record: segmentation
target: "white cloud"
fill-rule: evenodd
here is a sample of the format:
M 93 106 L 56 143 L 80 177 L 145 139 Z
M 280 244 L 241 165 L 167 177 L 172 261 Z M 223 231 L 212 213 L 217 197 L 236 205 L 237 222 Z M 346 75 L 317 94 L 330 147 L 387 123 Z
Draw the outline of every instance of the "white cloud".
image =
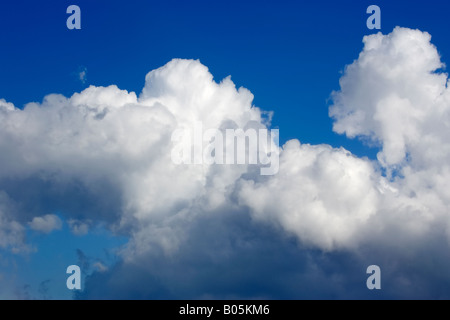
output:
M 69 98 L 59 95 L 48 95 L 41 104 L 29 103 L 22 111 L 10 105 L 0 113 L 0 149 L 4 155 L 0 169 L 0 181 L 12 178 L 18 183 L 31 188 L 30 192 L 38 193 L 37 198 L 46 198 L 61 204 L 60 210 L 68 219 L 87 220 L 107 222 L 113 230 L 128 230 L 139 250 L 148 246 L 152 238 L 169 249 L 175 247 L 180 234 L 177 230 L 186 219 L 193 219 L 196 214 L 192 206 L 197 203 L 214 208 L 228 200 L 226 192 L 246 170 L 246 166 L 225 166 L 221 167 L 188 165 L 174 165 L 171 160 L 171 135 L 175 128 L 187 127 L 200 120 L 206 128 L 217 128 L 224 124 L 242 127 L 252 122 L 261 122 L 261 112 L 251 104 L 253 97 L 249 91 L 243 88 L 237 90 L 229 78 L 216 84 L 207 68 L 197 61 L 185 60 L 173 60 L 165 66 L 148 74 L 145 87 L 139 99 L 134 92 L 122 91 L 115 86 L 105 87 L 91 87 Z M 35 208 L 30 202 L 35 200 L 17 193 L 14 198 L 25 203 L 23 207 Z M 13 194 L 12 186 L 4 183 L 0 187 Z M 88 207 L 74 213 L 79 202 Z M 42 212 L 35 212 L 39 222 Z M 22 213 L 23 218 L 31 213 Z M 71 229 L 77 233 L 81 229 Z
M 399 243 L 408 243 L 434 235 L 449 234 L 450 176 L 449 160 L 450 156 L 450 92 L 447 86 L 447 74 L 433 72 L 443 66 L 436 49 L 430 42 L 430 35 L 417 30 L 396 28 L 390 35 L 377 34 L 365 37 L 363 50 L 357 60 L 347 67 L 340 81 L 341 90 L 333 93 L 333 104 L 330 109 L 330 115 L 335 119 L 334 130 L 351 138 L 360 137 L 381 145 L 377 163 L 351 156 L 344 150 L 334 150 L 327 146 L 310 146 L 291 141 L 286 144 L 280 158 L 280 174 L 262 182 L 247 181 L 243 183 L 240 195 L 242 204 L 248 205 L 252 210 L 254 217 L 272 221 L 299 237 L 305 243 L 328 250 L 336 248 L 353 248 L 372 241 L 385 245 L 394 239 Z M 381 167 L 387 171 L 387 179 L 382 176 Z
M 449 131 L 450 92 L 447 87 L 448 78 L 446 74 L 433 72 L 443 66 L 436 48 L 430 42 L 431 36 L 425 32 L 397 27 L 390 35 L 378 34 L 364 37 L 364 48 L 357 60 L 346 68 L 345 75 L 340 79 L 341 90 L 333 94 L 334 105 L 330 109 L 330 115 L 335 119 L 334 130 L 339 133 L 344 133 L 351 138 L 358 136 L 367 138 L 381 145 L 382 149 L 378 156 L 380 163 L 386 167 L 400 165 L 409 159 L 414 167 L 429 167 L 443 164 L 449 157 L 449 144 L 447 139 Z
M 90 224 L 92 223 L 90 220 L 86 221 L 82 221 L 74 219 L 69 219 L 67 222 L 72 233 L 78 236 L 82 236 L 87 234 L 89 230 Z
M 29 221 L 29 225 L 31 229 L 47 234 L 52 232 L 52 231 L 61 229 L 62 226 L 62 222 L 58 216 L 52 214 L 48 214 L 41 217 L 34 217 L 30 223 Z
M 243 88 L 236 89 L 230 77 L 217 84 L 207 68 L 198 61 L 176 59 L 147 75 L 145 87 L 139 96 L 116 87 L 91 87 L 69 98 L 59 95 L 48 95 L 41 104 L 30 103 L 22 111 L 1 100 L 0 105 L 0 150 L 4 156 L 0 170 L 0 182 L 7 179 L 51 186 L 42 190 L 46 197 L 60 204 L 74 233 L 87 233 L 87 226 L 78 221 L 106 222 L 112 230 L 130 235 L 131 240 L 123 254 L 129 259 L 159 247 L 172 254 L 188 236 L 186 225 L 203 217 L 228 211 L 250 214 L 253 219 L 275 225 L 300 239 L 303 244 L 327 250 L 356 248 L 370 241 L 385 243 L 394 237 L 404 241 L 436 234 L 449 234 L 450 172 L 448 165 L 450 146 L 446 139 L 449 135 L 449 116 L 450 96 L 445 75 L 432 72 L 443 64 L 427 33 L 397 27 L 390 35 L 372 35 L 364 38 L 365 47 L 357 60 L 347 68 L 340 82 L 342 89 L 334 93 L 330 114 L 335 120 L 334 130 L 352 137 L 363 137 L 381 145 L 378 162 L 356 157 L 342 149 L 334 149 L 326 145 L 312 146 L 293 140 L 280 149 L 280 171 L 274 177 L 261 177 L 253 167 L 226 165 L 175 165 L 171 160 L 171 134 L 177 128 L 189 128 L 199 121 L 207 128 L 241 127 L 263 123 L 261 110 L 252 105 L 253 94 Z M 5 183 L 0 186 L 15 201 L 27 203 L 31 198 L 21 198 Z M 22 213 L 17 215 L 19 225 L 26 215 Z M 81 211 L 73 202 L 86 204 Z M 33 213 L 38 222 L 43 213 Z M 380 173 L 387 169 L 387 179 Z
M 87 72 L 88 71 L 84 70 L 79 73 L 79 77 L 80 81 L 84 84 L 86 82 Z
M 376 34 L 364 38 L 364 49 L 356 60 L 346 68 L 330 109 L 335 132 L 367 141 L 380 147 L 377 161 L 357 157 L 342 148 L 335 149 L 327 145 L 307 145 L 293 139 L 280 148 L 280 170 L 276 176 L 262 177 L 256 167 L 241 165 L 175 165 L 171 160 L 171 133 L 178 128 L 190 128 L 200 120 L 205 129 L 264 125 L 262 112 L 252 104 L 253 95 L 244 88 L 236 89 L 229 77 L 217 84 L 206 67 L 198 61 L 176 59 L 146 75 L 146 83 L 140 96 L 114 86 L 89 88 L 68 98 L 60 95 L 49 95 L 40 103 L 29 103 L 23 111 L 0 99 L 0 247 L 18 251 L 25 246 L 24 225 L 45 233 L 62 227 L 58 216 L 44 214 L 56 205 L 75 235 L 87 234 L 91 226 L 103 223 L 116 232 L 129 237 L 130 241 L 121 253 L 124 259 L 118 267 L 106 270 L 101 262 L 93 266 L 105 277 L 112 272 L 127 273 L 144 260 L 158 279 L 170 279 L 190 262 L 196 278 L 186 281 L 191 285 L 173 284 L 183 294 L 198 283 L 209 290 L 211 281 L 202 277 L 201 262 L 221 272 L 220 266 L 233 265 L 247 256 L 275 268 L 281 267 L 277 263 L 265 261 L 265 250 L 273 243 L 264 236 L 274 237 L 273 230 L 267 231 L 261 226 L 275 226 L 279 235 L 294 235 L 302 245 L 338 254 L 347 250 L 368 257 L 363 250 L 372 249 L 377 258 L 393 265 L 413 261 L 416 274 L 430 273 L 422 256 L 427 254 L 440 257 L 440 250 L 447 250 L 450 237 L 450 141 L 450 96 L 447 75 L 433 71 L 443 66 L 429 35 L 417 30 L 397 28 L 389 35 Z M 276 239 L 270 253 L 278 252 L 277 244 L 284 246 L 281 250 L 298 263 L 308 259 L 309 270 L 299 278 L 309 279 L 308 274 L 318 276 L 326 288 L 326 273 L 304 252 L 298 255 L 284 240 Z M 400 271 L 396 274 L 390 269 L 405 292 L 409 292 Z M 241 268 L 245 278 L 254 274 L 252 269 Z M 444 255 L 441 266 L 450 265 Z M 261 270 L 262 277 L 268 277 L 268 270 Z M 194 256 L 202 261 L 195 267 Z M 137 275 L 133 284 L 142 282 Z M 436 284 L 443 279 L 435 276 Z
M 356 245 L 357 241 L 362 237 L 361 233 L 362 229 L 376 213 L 379 206 L 380 194 L 376 187 L 382 179 L 374 169 L 369 161 L 357 158 L 344 149 L 333 149 L 326 145 L 313 146 L 301 144 L 296 140 L 291 140 L 284 146 L 280 161 L 280 170 L 279 174 L 261 182 L 256 182 L 252 180 L 243 181 L 240 193 L 241 204 L 249 206 L 252 210 L 254 218 L 276 223 L 288 231 L 298 236 L 304 243 L 329 250 L 341 247 L 351 247 Z
M 75 72 L 75 76 L 79 78 L 77 79 L 83 84 L 85 84 L 87 80 L 87 73 L 88 71 L 86 67 L 79 67 L 77 72 Z
M 404 229 L 423 233 L 443 231 L 449 233 L 448 211 L 450 202 L 450 191 L 449 187 L 450 171 L 449 163 L 450 155 L 450 93 L 447 74 L 434 71 L 444 66 L 435 47 L 430 42 L 431 36 L 424 32 L 397 27 L 390 35 L 380 34 L 364 37 L 365 46 L 358 59 L 348 67 L 340 82 L 342 89 L 334 94 L 334 104 L 330 109 L 330 115 L 335 119 L 334 130 L 350 137 L 361 137 L 380 144 L 382 148 L 378 155 L 379 163 L 387 170 L 388 176 L 394 175 L 392 186 L 399 191 L 394 198 L 383 194 L 384 209 L 404 224 Z M 391 223 L 394 217 L 385 217 Z M 408 222 L 403 216 L 408 215 Z
M 4 112 L 14 110 L 14 105 L 11 103 L 6 102 L 6 100 L 2 99 L 0 99 L 0 110 Z

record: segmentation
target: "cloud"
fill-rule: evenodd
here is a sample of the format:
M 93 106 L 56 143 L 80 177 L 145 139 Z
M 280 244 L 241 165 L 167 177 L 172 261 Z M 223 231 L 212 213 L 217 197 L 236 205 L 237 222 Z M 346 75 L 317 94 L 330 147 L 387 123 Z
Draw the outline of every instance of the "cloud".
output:
M 84 83 L 86 82 L 86 72 L 85 70 L 81 72 L 80 71 L 79 77 L 83 84 Z
M 326 145 L 315 146 L 300 144 L 298 140 L 290 140 L 283 148 L 280 160 L 280 173 L 264 181 L 242 180 L 239 194 L 240 204 L 251 208 L 252 215 L 255 219 L 277 224 L 287 231 L 296 235 L 304 243 L 327 250 L 345 247 L 349 248 L 357 246 L 359 241 L 363 239 L 362 231 L 372 218 L 376 215 L 380 200 L 380 191 L 375 187 L 383 181 L 369 161 L 357 158 L 344 149 L 334 149 Z
M 28 251 L 28 249 L 24 242 L 25 240 L 25 228 L 13 218 L 17 212 L 17 208 L 16 207 L 7 194 L 0 190 L 0 248 L 8 249 L 14 252 Z
M 0 99 L 0 109 L 5 111 L 9 111 L 14 110 L 14 105 L 11 103 L 6 102 L 4 99 Z
M 441 165 L 443 160 L 448 159 L 448 145 L 447 141 L 448 127 L 449 91 L 447 87 L 448 77 L 445 73 L 434 72 L 444 66 L 434 45 L 430 44 L 431 36 L 425 32 L 397 27 L 390 35 L 379 34 L 364 37 L 364 48 L 357 60 L 346 68 L 345 75 L 340 79 L 341 90 L 333 94 L 334 105 L 330 108 L 330 115 L 335 119 L 334 132 L 345 134 L 349 137 L 363 137 L 383 147 L 377 158 L 383 166 L 405 165 L 405 161 L 412 161 L 409 165 L 427 167 Z
M 81 82 L 83 84 L 85 84 L 87 80 L 87 68 L 85 67 L 81 67 L 78 72 L 77 74 L 78 78 Z
M 438 259 L 441 266 L 449 266 L 448 248 L 450 233 L 448 214 L 450 201 L 449 134 L 450 97 L 447 75 L 436 71 L 443 65 L 428 33 L 397 27 L 390 35 L 377 34 L 365 37 L 362 53 L 345 71 L 340 81 L 340 90 L 333 93 L 330 110 L 335 132 L 363 140 L 380 149 L 377 160 L 356 157 L 346 150 L 325 145 L 311 145 L 292 140 L 279 148 L 280 170 L 275 176 L 260 176 L 258 165 L 175 165 L 171 160 L 171 135 L 177 128 L 188 129 L 200 121 L 205 128 L 268 127 L 263 112 L 252 104 L 253 96 L 246 88 L 236 88 L 229 76 L 218 83 L 200 61 L 176 59 L 147 74 L 144 88 L 139 95 L 114 86 L 89 88 L 68 98 L 61 95 L 47 95 L 41 103 L 30 103 L 21 110 L 0 99 L 0 151 L 3 156 L 0 171 L 0 207 L 15 207 L 13 216 L 8 209 L 0 210 L 0 246 L 11 247 L 22 243 L 21 230 L 29 220 L 39 225 L 50 224 L 44 213 L 59 210 L 74 234 L 86 234 L 91 224 L 104 224 L 115 233 L 128 236 L 129 242 L 120 251 L 121 262 L 107 270 L 95 265 L 98 271 L 86 278 L 86 289 L 79 297 L 233 298 L 374 297 L 359 285 L 365 283 L 365 267 L 378 262 L 392 287 L 383 293 L 385 297 L 447 297 L 449 289 L 441 289 L 438 283 L 449 283 L 449 279 L 434 272 L 442 267 L 428 265 L 423 261 Z M 86 260 L 79 250 L 79 260 Z
M 0 113 L 0 122 L 6 125 L 1 127 L 0 147 L 5 155 L 0 170 L 0 188 L 22 206 L 22 211 L 17 217 L 18 224 L 42 216 L 44 211 L 57 210 L 70 221 L 69 225 L 76 226 L 74 222 L 91 220 L 95 223 L 105 223 L 113 230 L 120 232 L 125 231 L 133 239 L 129 251 L 145 251 L 153 239 L 168 250 L 175 249 L 182 232 L 176 231 L 186 219 L 195 218 L 195 209 L 191 211 L 190 204 L 200 201 L 213 209 L 227 201 L 227 191 L 246 170 L 246 166 L 205 166 L 175 165 L 171 160 L 171 134 L 176 128 L 189 127 L 200 120 L 206 128 L 217 128 L 231 124 L 243 128 L 249 123 L 262 121 L 260 110 L 251 104 L 253 97 L 249 91 L 243 88 L 237 89 L 228 77 L 218 84 L 213 79 L 207 68 L 197 61 L 183 60 L 173 60 L 165 66 L 148 74 L 145 87 L 139 99 L 135 93 L 119 89 L 115 86 L 105 87 L 91 87 L 69 98 L 59 95 L 48 95 L 41 104 L 30 103 L 22 110 L 16 108 L 4 110 Z
M 69 219 L 67 222 L 69 226 L 72 233 L 78 236 L 82 236 L 87 234 L 89 230 L 89 227 L 92 222 L 88 220 L 89 221 L 83 222 L 85 221 L 81 221 L 74 219 Z
M 104 272 L 108 271 L 108 267 L 103 264 L 102 262 L 98 261 L 94 263 L 93 267 L 99 272 Z
M 436 47 L 430 43 L 431 37 L 427 32 L 396 27 L 390 35 L 379 34 L 365 37 L 363 50 L 357 60 L 348 67 L 340 81 L 341 90 L 333 94 L 334 104 L 330 109 L 330 115 L 335 119 L 334 130 L 351 138 L 358 137 L 366 141 L 379 145 L 381 149 L 377 156 L 378 162 L 390 180 L 387 190 L 382 192 L 381 203 L 378 225 L 385 229 L 397 222 L 401 227 L 398 232 L 406 233 L 410 232 L 416 236 L 437 232 L 449 235 L 448 211 L 450 202 L 449 175 L 450 144 L 448 138 L 450 131 L 450 91 L 448 87 L 448 74 L 438 71 L 445 66 L 441 61 Z
M 333 94 L 333 104 L 330 108 L 330 115 L 335 119 L 334 130 L 338 133 L 345 133 L 349 138 L 359 137 L 381 147 L 377 162 L 357 158 L 343 149 L 333 149 L 328 146 L 301 145 L 298 141 L 289 141 L 284 147 L 280 159 L 280 174 L 260 182 L 249 180 L 243 182 L 240 195 L 241 202 L 251 208 L 255 218 L 274 222 L 288 231 L 297 235 L 303 242 L 327 250 L 343 248 L 356 248 L 366 242 L 374 241 L 384 243 L 400 235 L 402 243 L 427 237 L 431 233 L 449 235 L 448 211 L 450 202 L 448 183 L 450 169 L 448 164 L 450 145 L 447 138 L 450 134 L 450 92 L 447 86 L 447 75 L 435 71 L 443 66 L 436 49 L 430 42 L 430 35 L 417 30 L 397 28 L 389 35 L 376 34 L 364 37 L 364 48 L 357 60 L 347 67 L 340 81 L 341 89 Z
M 48 234 L 55 230 L 60 230 L 62 226 L 62 222 L 58 216 L 51 214 L 47 214 L 47 215 L 40 217 L 34 217 L 30 223 L 29 221 L 29 225 L 31 229 L 37 231 Z

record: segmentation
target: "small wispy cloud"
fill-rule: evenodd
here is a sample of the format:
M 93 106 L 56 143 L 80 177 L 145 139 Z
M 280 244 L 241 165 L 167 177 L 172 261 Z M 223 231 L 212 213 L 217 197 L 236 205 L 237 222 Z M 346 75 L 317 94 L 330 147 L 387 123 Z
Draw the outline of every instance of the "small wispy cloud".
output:
M 87 81 L 87 75 L 88 71 L 86 67 L 84 66 L 78 66 L 70 75 L 72 79 L 73 80 L 81 82 L 81 84 L 85 85 Z
M 94 268 L 99 272 L 104 272 L 108 271 L 108 267 L 101 262 L 99 261 L 98 261 L 94 263 Z
M 86 83 L 87 79 L 87 69 L 86 67 L 82 67 L 80 71 L 78 73 L 78 77 L 80 81 L 84 84 Z

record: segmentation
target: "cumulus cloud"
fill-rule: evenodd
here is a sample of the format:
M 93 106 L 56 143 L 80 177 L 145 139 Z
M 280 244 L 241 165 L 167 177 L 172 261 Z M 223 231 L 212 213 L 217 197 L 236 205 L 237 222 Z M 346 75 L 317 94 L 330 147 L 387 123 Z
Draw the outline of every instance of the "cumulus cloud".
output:
M 345 247 L 354 247 L 362 238 L 361 230 L 377 212 L 380 193 L 376 187 L 382 180 L 369 161 L 357 158 L 344 149 L 334 149 L 326 145 L 313 146 L 304 144 L 300 144 L 298 140 L 291 140 L 284 146 L 280 161 L 280 171 L 278 175 L 262 181 L 246 180 L 242 181 L 239 195 L 241 204 L 250 207 L 254 218 L 278 224 L 284 229 L 297 235 L 304 243 L 319 247 L 326 250 Z
M 364 37 L 364 48 L 357 60 L 346 68 L 345 75 L 340 79 L 341 90 L 333 94 L 334 105 L 330 108 L 330 115 L 335 119 L 334 130 L 351 138 L 356 137 L 366 138 L 383 147 L 377 158 L 384 167 L 404 165 L 406 161 L 418 169 L 442 164 L 448 157 L 448 146 L 447 139 L 449 127 L 449 104 L 450 94 L 447 87 L 448 79 L 447 74 L 434 72 L 444 66 L 436 48 L 430 43 L 431 37 L 428 33 L 404 28 L 396 28 L 390 35 L 379 34 Z
M 450 146 L 448 139 L 450 132 L 450 91 L 448 87 L 448 75 L 439 71 L 444 65 L 435 46 L 430 43 L 431 37 L 427 32 L 396 27 L 390 35 L 379 34 L 365 37 L 363 50 L 357 60 L 347 67 L 344 76 L 340 79 L 341 90 L 333 94 L 334 104 L 330 109 L 330 115 L 335 119 L 334 130 L 351 138 L 357 137 L 380 146 L 381 150 L 378 154 L 378 163 L 385 171 L 390 180 L 389 189 L 395 192 L 382 192 L 382 207 L 378 211 L 387 211 L 390 215 L 383 218 L 382 224 L 390 224 L 396 220 L 401 221 L 405 229 L 415 233 L 444 232 L 449 233 L 448 211 L 450 202 L 449 173 Z
M 311 145 L 292 140 L 279 148 L 280 170 L 275 176 L 261 176 L 257 165 L 176 165 L 171 160 L 171 134 L 177 129 L 189 129 L 200 121 L 205 128 L 222 129 L 270 126 L 262 111 L 252 104 L 253 96 L 245 87 L 237 89 L 229 77 L 218 83 L 200 61 L 175 59 L 164 66 L 147 74 L 144 88 L 139 95 L 114 86 L 89 88 L 68 98 L 61 95 L 47 95 L 41 103 L 29 103 L 22 111 L 0 99 L 0 149 L 3 156 L 0 171 L 0 204 L 15 203 L 20 204 L 14 215 L 0 205 L 0 246 L 7 247 L 22 241 L 19 236 L 28 220 L 43 230 L 52 230 L 56 224 L 45 213 L 56 209 L 66 218 L 73 233 L 85 235 L 90 224 L 105 223 L 112 231 L 129 236 L 129 242 L 120 253 L 123 260 L 115 267 L 107 270 L 97 265 L 98 272 L 86 280 L 87 290 L 84 297 L 102 296 L 99 280 L 116 289 L 126 287 L 139 297 L 149 297 L 163 291 L 165 297 L 183 298 L 194 287 L 190 297 L 232 297 L 242 280 L 261 289 L 242 293 L 239 297 L 287 297 L 298 292 L 280 288 L 294 278 L 304 283 L 315 278 L 324 291 L 331 281 L 338 291 L 328 292 L 330 298 L 345 292 L 345 279 L 354 284 L 361 279 L 345 272 L 363 266 L 369 256 L 389 265 L 392 258 L 400 264 L 421 254 L 440 254 L 434 245 L 436 241 L 448 248 L 450 189 L 449 151 L 450 99 L 447 75 L 437 71 L 443 64 L 429 34 L 416 30 L 397 28 L 390 34 L 365 36 L 363 49 L 357 60 L 347 67 L 340 81 L 340 90 L 333 93 L 330 115 L 334 120 L 334 131 L 352 138 L 357 137 L 381 149 L 376 161 L 357 157 L 342 148 L 336 149 L 326 145 Z M 216 287 L 209 285 L 243 258 L 249 257 L 268 268 L 255 272 L 257 265 L 248 260 Z M 394 267 L 388 275 L 399 292 L 407 293 L 413 285 Z M 262 289 L 257 279 L 270 279 L 269 273 L 284 270 L 286 274 Z M 281 262 L 264 260 L 265 247 L 272 257 L 279 250 L 289 258 Z M 130 284 L 141 283 L 138 274 L 151 280 L 145 290 L 131 289 Z M 174 281 L 183 268 L 189 274 L 186 287 Z M 419 262 L 411 274 L 422 279 L 427 267 Z M 357 253 L 352 268 L 345 252 Z M 299 271 L 288 267 L 288 259 L 301 267 Z M 450 259 L 442 258 L 443 265 L 448 265 Z M 203 267 L 216 271 L 208 274 Z M 298 240 L 292 247 L 291 237 Z M 360 291 L 350 294 L 358 298 Z
M 8 111 L 14 110 L 14 105 L 11 103 L 6 102 L 6 100 L 2 99 L 0 99 L 0 109 L 7 111 L 10 110 Z
M 175 165 L 171 160 L 171 134 L 177 128 L 190 128 L 194 122 L 202 122 L 205 128 L 218 128 L 230 124 L 243 128 L 252 121 L 258 123 L 262 122 L 260 110 L 252 105 L 253 95 L 245 88 L 236 89 L 229 77 L 217 84 L 206 67 L 197 61 L 183 60 L 173 60 L 165 66 L 148 74 L 145 87 L 139 99 L 135 93 L 121 90 L 115 86 L 105 87 L 91 87 L 68 98 L 57 94 L 46 96 L 43 103 L 28 103 L 22 111 L 3 101 L 0 116 L 1 127 L 0 148 L 4 156 L 0 170 L 0 188 L 22 206 L 22 211 L 15 219 L 21 224 L 43 215 L 43 211 L 58 210 L 71 221 L 73 232 L 83 231 L 75 221 L 105 222 L 114 230 L 128 232 L 136 250 L 144 250 L 152 238 L 169 250 L 175 247 L 180 234 L 174 230 L 182 225 L 173 222 L 193 218 L 192 204 L 199 202 L 212 208 L 219 206 L 227 200 L 228 188 L 247 170 L 245 166 L 225 166 L 221 167 L 205 166 Z
M 29 225 L 31 229 L 37 231 L 48 234 L 55 230 L 60 230 L 62 226 L 62 222 L 60 218 L 57 216 L 52 214 L 48 214 L 41 217 L 34 217 L 30 223 L 29 221 Z

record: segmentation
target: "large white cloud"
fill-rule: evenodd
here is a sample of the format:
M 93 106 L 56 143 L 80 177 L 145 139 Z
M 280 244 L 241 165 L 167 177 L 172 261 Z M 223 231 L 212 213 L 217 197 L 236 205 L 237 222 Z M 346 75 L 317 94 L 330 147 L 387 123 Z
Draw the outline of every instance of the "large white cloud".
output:
M 389 35 L 376 34 L 364 37 L 364 48 L 357 60 L 347 67 L 340 81 L 341 89 L 333 94 L 333 104 L 330 108 L 330 114 L 335 121 L 334 130 L 338 133 L 344 133 L 350 138 L 359 137 L 381 147 L 377 163 L 349 155 L 345 150 L 334 150 L 327 146 L 301 145 L 297 142 L 291 141 L 284 146 L 280 161 L 280 174 L 260 183 L 248 181 L 243 184 L 241 201 L 252 208 L 254 217 L 273 221 L 299 237 L 302 241 L 327 250 L 338 248 L 352 248 L 371 241 L 385 244 L 394 239 L 405 243 L 420 239 L 431 234 L 449 234 L 450 176 L 449 164 L 450 156 L 450 93 L 447 75 L 436 71 L 443 66 L 436 48 L 430 42 L 430 35 L 421 31 L 402 28 L 397 28 Z
M 91 87 L 68 98 L 55 94 L 46 96 L 42 103 L 30 103 L 21 110 L 2 100 L 0 106 L 0 149 L 3 156 L 0 171 L 1 188 L 24 208 L 36 206 L 28 203 L 43 198 L 50 199 L 48 203 L 41 204 L 41 210 L 18 213 L 15 219 L 20 226 L 32 220 L 31 226 L 40 225 L 45 210 L 54 203 L 60 204 L 58 210 L 70 220 L 79 223 L 106 221 L 112 229 L 132 236 L 135 250 L 144 250 L 152 239 L 169 250 L 176 246 L 182 224 L 194 218 L 202 205 L 214 209 L 227 201 L 228 190 L 246 170 L 246 166 L 231 166 L 176 165 L 171 160 L 171 134 L 177 128 L 191 128 L 196 122 L 201 122 L 205 129 L 231 125 L 243 128 L 250 123 L 261 123 L 261 111 L 252 105 L 253 95 L 245 88 L 236 89 L 229 77 L 217 84 L 206 67 L 198 61 L 184 60 L 173 60 L 165 66 L 148 74 L 145 87 L 139 99 L 135 93 L 121 90 L 115 86 L 105 87 Z M 15 183 L 28 188 L 33 195 L 27 197 L 26 192 L 16 192 Z M 71 206 L 73 199 L 88 203 L 80 210 Z
M 378 155 L 379 163 L 393 180 L 392 186 L 398 190 L 396 197 L 382 196 L 391 217 L 386 217 L 387 221 L 399 220 L 405 224 L 405 230 L 409 226 L 421 232 L 428 232 L 432 224 L 440 230 L 449 228 L 449 206 L 450 202 L 449 175 L 450 144 L 448 138 L 450 134 L 450 91 L 448 87 L 448 75 L 438 71 L 445 65 L 441 62 L 437 49 L 430 42 L 431 36 L 425 32 L 397 27 L 390 35 L 380 34 L 364 37 L 364 48 L 359 57 L 354 63 L 347 67 L 344 76 L 340 79 L 341 90 L 334 93 L 334 104 L 330 109 L 330 115 L 335 119 L 334 130 L 339 133 L 345 133 L 349 138 L 358 137 L 380 145 L 381 149 Z M 407 215 L 409 219 L 402 218 L 402 212 Z
M 335 119 L 334 130 L 339 133 L 344 133 L 351 138 L 358 136 L 367 138 L 383 148 L 377 157 L 383 166 L 405 165 L 405 160 L 416 169 L 442 165 L 448 161 L 449 152 L 448 134 L 449 130 L 450 93 L 447 87 L 448 80 L 447 74 L 434 72 L 444 66 L 436 48 L 430 43 L 431 37 L 428 33 L 404 28 L 396 28 L 390 35 L 378 34 L 364 37 L 364 48 L 357 60 L 346 68 L 344 76 L 340 80 L 341 90 L 333 94 L 334 105 L 330 108 L 330 115 Z
M 226 128 L 230 126 L 266 125 L 262 112 L 252 104 L 253 95 L 244 88 L 236 89 L 230 77 L 217 84 L 205 66 L 194 60 L 174 60 L 147 75 L 145 87 L 139 96 L 116 87 L 91 87 L 69 98 L 59 95 L 49 95 L 40 103 L 29 103 L 22 111 L 0 99 L 0 187 L 11 203 L 20 204 L 14 216 L 1 214 L 0 245 L 7 246 L 12 229 L 20 233 L 26 223 L 53 210 L 52 203 L 69 220 L 85 226 L 104 221 L 113 231 L 126 234 L 131 239 L 123 254 L 129 261 L 157 247 L 171 254 L 190 236 L 187 225 L 205 217 L 233 212 L 248 214 L 256 221 L 274 225 L 295 236 L 304 244 L 326 250 L 356 248 L 368 242 L 384 243 L 394 238 L 405 242 L 434 234 L 450 234 L 448 214 L 450 199 L 448 158 L 450 147 L 448 142 L 450 97 L 446 75 L 434 72 L 442 63 L 429 35 L 420 31 L 398 28 L 388 35 L 377 34 L 365 37 L 363 50 L 358 59 L 347 68 L 341 80 L 341 89 L 334 93 L 330 114 L 335 120 L 334 130 L 352 137 L 361 137 L 381 146 L 378 162 L 356 157 L 343 149 L 334 149 L 326 145 L 311 146 L 292 140 L 280 149 L 280 169 L 277 175 L 263 178 L 254 167 L 243 165 L 176 165 L 171 160 L 171 134 L 177 128 L 189 128 L 200 121 L 205 128 Z M 29 197 L 17 191 L 17 184 L 30 186 Z M 50 201 L 36 206 L 29 205 L 43 196 Z M 85 204 L 81 209 L 74 202 Z

